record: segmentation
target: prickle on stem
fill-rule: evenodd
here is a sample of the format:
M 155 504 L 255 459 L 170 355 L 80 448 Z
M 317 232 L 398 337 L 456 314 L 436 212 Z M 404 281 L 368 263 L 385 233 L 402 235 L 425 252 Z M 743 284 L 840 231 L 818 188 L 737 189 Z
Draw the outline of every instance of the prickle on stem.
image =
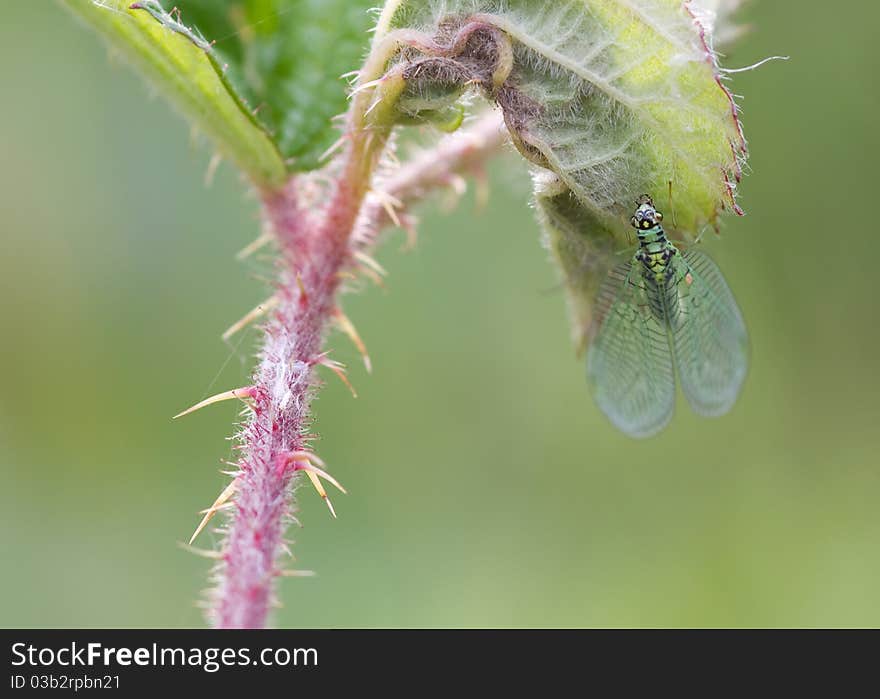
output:
M 269 231 L 263 233 L 236 254 L 236 260 L 244 260 L 260 249 L 274 240 L 274 235 Z
M 232 336 L 258 319 L 262 317 L 278 306 L 279 302 L 278 296 L 272 296 L 261 303 L 246 314 L 227 329 L 222 335 L 223 341 L 228 341 Z
M 372 373 L 372 366 L 371 361 L 364 343 L 352 322 L 344 312 L 338 306 L 334 310 L 334 319 L 339 327 L 350 339 L 362 356 L 365 367 L 368 373 Z
M 319 365 L 324 366 L 333 371 L 349 390 L 354 398 L 359 397 L 355 389 L 347 377 L 346 366 L 340 362 L 330 359 L 326 354 L 326 353 L 321 355 L 315 363 Z
M 335 510 L 320 480 L 322 477 L 336 487 L 341 492 L 347 495 L 347 492 L 336 479 L 323 469 L 318 467 L 315 463 L 325 466 L 321 460 L 312 452 L 300 450 L 289 454 L 285 462 L 286 467 L 292 466 L 293 471 L 304 470 L 321 498 L 325 501 L 333 517 L 337 517 Z
M 172 419 L 177 419 L 197 411 L 212 404 L 233 399 L 238 399 L 247 402 L 248 399 L 253 397 L 255 388 L 254 386 L 247 386 L 226 391 L 207 398 L 172 417 Z
M 229 502 L 236 489 L 237 480 L 232 480 L 220 494 L 212 505 L 208 509 L 203 511 L 204 515 L 201 521 L 191 537 L 188 543 L 191 546 L 194 541 L 207 525 L 216 513 L 228 505 L 234 504 Z

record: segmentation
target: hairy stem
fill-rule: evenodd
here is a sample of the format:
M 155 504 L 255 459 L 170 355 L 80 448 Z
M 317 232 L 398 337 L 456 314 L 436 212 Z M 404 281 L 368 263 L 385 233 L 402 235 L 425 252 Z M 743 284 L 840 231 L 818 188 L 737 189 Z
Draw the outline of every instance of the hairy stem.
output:
M 293 455 L 309 453 L 310 404 L 315 385 L 313 373 L 322 356 L 324 334 L 337 309 L 341 272 L 351 264 L 352 250 L 366 246 L 362 237 L 352 241 L 353 231 L 376 230 L 387 222 L 385 209 L 368 197 L 373 172 L 388 135 L 355 126 L 347 132 L 348 147 L 327 205 L 317 218 L 307 210 L 300 193 L 299 182 L 293 178 L 283 190 L 263 196 L 264 212 L 280 246 L 278 304 L 265 329 L 265 338 L 251 393 L 253 414 L 241 435 L 241 455 L 236 476 L 236 509 L 228 533 L 210 615 L 215 626 L 222 628 L 263 628 L 273 601 L 274 581 L 282 572 L 279 567 L 287 521 L 293 515 L 292 482 L 301 464 Z M 402 202 L 413 201 L 437 187 L 447 185 L 456 172 L 471 171 L 504 142 L 496 114 L 480 119 L 471 130 L 451 137 L 400 170 L 383 184 L 387 193 Z
M 279 554 L 282 549 L 285 518 L 292 510 L 290 486 L 299 462 L 290 457 L 306 447 L 310 398 L 314 367 L 319 361 L 325 327 L 334 314 L 340 272 L 348 259 L 348 239 L 369 186 L 377 151 L 385 144 L 382 138 L 369 138 L 362 132 L 355 132 L 345 162 L 320 224 L 314 228 L 302 226 L 309 220 L 300 204 L 294 179 L 283 192 L 267 194 L 263 207 L 280 243 L 282 251 L 278 310 L 269 322 L 253 389 L 253 417 L 243 432 L 243 451 L 237 478 L 237 511 L 229 531 L 213 612 L 215 626 L 222 628 L 263 628 L 271 604 Z
M 383 190 L 404 202 L 420 198 L 439 185 L 449 184 L 452 177 L 461 172 L 478 172 L 488 157 L 500 149 L 509 138 L 500 115 L 494 111 L 490 111 L 476 120 L 472 126 L 444 140 L 434 148 L 426 151 L 402 167 L 383 186 Z
M 381 183 L 381 190 L 378 195 L 367 199 L 360 216 L 352 243 L 361 249 L 374 245 L 377 232 L 393 221 L 387 203 L 389 199 L 405 205 L 422 199 L 438 188 L 445 187 L 459 188 L 462 175 L 484 176 L 483 167 L 486 161 L 501 149 L 510 139 L 500 114 L 495 111 L 488 111 L 468 126 L 442 140 L 436 146 L 417 155 L 407 162 Z M 400 218 L 404 221 L 409 220 L 401 213 Z
M 292 513 L 290 487 L 295 471 L 287 456 L 306 447 L 308 410 L 314 361 L 320 349 L 324 323 L 329 314 L 335 292 L 335 272 L 341 265 L 340 255 L 333 249 L 312 245 L 313 252 L 303 255 L 304 263 L 299 273 L 282 262 L 278 310 L 268 323 L 253 390 L 253 416 L 241 435 L 242 451 L 236 485 L 236 512 L 227 538 L 213 610 L 213 623 L 219 628 L 258 628 L 264 626 L 270 606 L 287 516 Z M 293 186 L 287 192 L 267 198 L 265 205 L 266 215 L 273 221 L 279 240 L 305 240 L 298 224 L 298 204 Z M 311 293 L 305 290 L 305 279 L 310 281 Z

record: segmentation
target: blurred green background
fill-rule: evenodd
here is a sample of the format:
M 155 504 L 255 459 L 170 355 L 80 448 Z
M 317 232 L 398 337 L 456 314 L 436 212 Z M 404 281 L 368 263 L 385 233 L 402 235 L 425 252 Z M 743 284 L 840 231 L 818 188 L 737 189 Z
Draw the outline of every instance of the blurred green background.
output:
M 780 52 L 793 60 L 735 76 L 752 153 L 742 198 L 748 217 L 727 221 L 721 239 L 707 241 L 741 302 L 750 327 L 754 360 L 744 394 L 731 415 L 714 421 L 695 417 L 681 400 L 673 424 L 657 439 L 635 443 L 615 431 L 594 406 L 570 344 L 563 299 L 533 223 L 526 170 L 513 156 L 495 164 L 490 209 L 476 214 L 470 196 L 451 214 L 428 204 L 417 250 L 399 253 L 399 233 L 378 255 L 391 272 L 387 292 L 372 288 L 345 301 L 373 356 L 375 372 L 368 377 L 343 337 L 332 338 L 335 356 L 351 363 L 359 399 L 331 380 L 316 404 L 321 453 L 351 493 L 334 498 L 340 517 L 334 522 L 311 490 L 300 490 L 302 528 L 293 532 L 298 567 L 317 570 L 318 577 L 282 581 L 279 626 L 747 626 L 880 625 L 880 451 L 875 174 L 880 148 L 876 2 L 850 2 L 845 23 L 834 3 L 766 0 L 743 15 L 754 28 L 726 61 L 734 68 Z M 225 482 L 218 472 L 238 406 L 226 404 L 174 423 L 169 416 L 209 393 L 240 384 L 249 373 L 254 333 L 234 352 L 218 338 L 227 325 L 263 299 L 268 262 L 236 263 L 233 254 L 257 235 L 256 209 L 230 166 L 223 164 L 212 187 L 203 183 L 210 150 L 192 145 L 187 126 L 54 2 L 5 2 L 0 33 L 0 207 L 2 211 L 0 387 L 0 623 L 4 626 L 197 626 L 203 623 L 195 604 L 210 564 L 178 548 Z

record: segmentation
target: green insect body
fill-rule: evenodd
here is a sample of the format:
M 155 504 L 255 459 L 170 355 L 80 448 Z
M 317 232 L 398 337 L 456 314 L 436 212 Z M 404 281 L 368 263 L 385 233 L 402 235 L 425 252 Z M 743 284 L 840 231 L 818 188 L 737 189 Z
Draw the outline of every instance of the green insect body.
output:
M 746 376 L 748 364 L 748 338 L 742 315 L 730 290 L 715 262 L 698 249 L 679 250 L 666 236 L 661 224 L 662 216 L 648 196 L 643 196 L 631 221 L 638 234 L 639 246 L 630 260 L 613 268 L 599 290 L 587 360 L 587 375 L 598 405 L 616 427 L 632 437 L 649 437 L 665 427 L 674 413 L 676 372 L 688 402 L 697 413 L 714 417 L 728 412 L 736 400 Z

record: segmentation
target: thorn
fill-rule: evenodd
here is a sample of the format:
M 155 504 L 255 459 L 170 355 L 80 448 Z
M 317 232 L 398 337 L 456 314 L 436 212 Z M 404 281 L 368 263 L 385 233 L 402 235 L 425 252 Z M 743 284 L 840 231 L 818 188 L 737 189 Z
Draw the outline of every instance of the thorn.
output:
M 324 357 L 317 363 L 328 368 L 335 373 L 350 391 L 353 397 L 357 398 L 358 396 L 356 391 L 346 375 L 345 366 L 342 364 L 326 357 Z
M 306 474 L 309 478 L 315 488 L 320 496 L 325 502 L 334 518 L 338 518 L 330 500 L 317 475 L 310 470 L 306 470 Z
M 298 270 L 295 274 L 297 284 L 299 288 L 300 294 L 299 303 L 302 305 L 306 305 L 308 302 L 308 294 L 305 287 L 301 276 Z
M 210 397 L 175 415 L 172 419 L 177 419 L 212 404 L 219 402 L 236 398 L 242 400 L 253 397 L 254 387 L 248 386 L 230 390 Z
M 235 506 L 235 503 L 231 502 L 227 502 L 217 507 L 213 507 L 202 510 L 197 513 L 203 515 L 213 511 L 214 512 L 222 510 L 229 509 Z
M 271 242 L 274 238 L 273 234 L 269 232 L 264 232 L 253 241 L 236 254 L 236 260 L 244 260 L 252 254 Z
M 366 369 L 368 373 L 372 373 L 372 364 L 365 345 L 352 322 L 344 312 L 337 306 L 333 314 L 340 328 L 350 339 L 361 354 Z
M 183 542 L 177 542 L 179 548 L 195 555 L 205 558 L 216 560 L 221 560 L 224 556 L 223 552 L 219 551 L 197 548 Z
M 370 115 L 384 100 L 383 96 L 379 96 L 378 98 L 374 100 L 371 104 L 363 113 L 364 118 Z
M 363 83 L 357 86 L 349 93 L 349 98 L 353 97 L 361 92 L 372 88 L 377 86 L 381 84 L 384 78 L 378 78 L 373 80 Z
M 348 134 L 344 134 L 327 148 L 319 157 L 318 162 L 323 162 L 328 159 L 337 151 L 341 148 L 348 139 Z
M 379 190 L 373 190 L 372 193 L 379 202 L 392 222 L 398 227 L 402 227 L 401 221 L 399 217 L 396 209 L 403 209 L 404 203 L 389 193 Z
M 326 471 L 313 465 L 308 460 L 296 459 L 293 462 L 295 471 L 302 470 L 312 474 L 323 478 L 329 482 L 341 492 L 344 494 L 348 494 L 344 487 L 333 477 Z M 322 493 L 322 497 L 326 497 L 326 492 L 324 492 L 322 487 L 319 493 Z
M 384 198 L 380 198 L 380 203 L 395 226 L 401 227 L 401 222 L 394 207 L 391 202 Z
M 381 276 L 387 276 L 387 272 L 381 264 L 367 253 L 360 251 L 355 251 L 353 254 L 354 258 L 363 265 L 371 269 Z
M 214 153 L 209 161 L 204 178 L 204 186 L 207 188 L 212 186 L 216 172 L 222 161 L 222 156 L 218 153 Z
M 383 157 L 386 162 L 390 165 L 392 169 L 399 169 L 401 166 L 401 162 L 396 151 L 390 150 L 383 152 Z
M 317 456 L 311 452 L 301 450 L 289 454 L 287 460 L 287 465 L 293 464 L 294 471 L 300 470 L 305 471 L 311 482 L 321 498 L 325 501 L 333 517 L 337 517 L 335 510 L 319 478 L 323 478 L 332 484 L 342 493 L 347 494 L 347 492 L 336 479 L 326 471 L 314 465 L 312 462 L 319 463 L 323 466 L 325 466 Z
M 196 538 L 201 532 L 212 518 L 215 513 L 225 504 L 234 493 L 236 489 L 237 480 L 232 480 L 220 494 L 215 501 L 213 505 L 209 508 L 193 534 L 189 541 L 190 546 Z
M 409 251 L 414 249 L 417 243 L 418 236 L 416 229 L 416 220 L 412 217 L 407 216 L 403 220 L 403 229 L 406 234 L 406 241 L 401 248 L 402 251 Z
M 368 267 L 361 267 L 360 271 L 374 283 L 378 286 L 384 289 L 385 287 L 384 279 L 377 273 L 372 269 Z
M 278 576 L 283 577 L 313 577 L 317 574 L 314 571 L 308 570 L 283 569 L 278 571 Z
M 279 300 L 278 296 L 273 296 L 268 299 L 250 311 L 225 331 L 222 335 L 222 340 L 227 341 L 235 334 L 254 321 L 263 316 L 271 310 L 278 306 Z
M 322 467 L 326 468 L 326 463 L 313 452 L 306 450 L 300 450 L 289 453 L 288 457 L 288 462 L 305 460 L 316 464 Z

